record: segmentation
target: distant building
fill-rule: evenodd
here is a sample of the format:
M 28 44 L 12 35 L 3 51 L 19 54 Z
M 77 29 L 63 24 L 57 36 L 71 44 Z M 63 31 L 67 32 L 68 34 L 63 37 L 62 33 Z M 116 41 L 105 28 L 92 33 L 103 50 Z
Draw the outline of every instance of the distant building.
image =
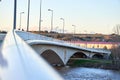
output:
M 110 48 L 120 46 L 120 42 L 93 42 L 79 41 L 67 41 L 70 43 L 74 44 L 78 46 L 90 48 L 100 48 L 105 49 L 103 48 L 108 49 L 112 49 Z

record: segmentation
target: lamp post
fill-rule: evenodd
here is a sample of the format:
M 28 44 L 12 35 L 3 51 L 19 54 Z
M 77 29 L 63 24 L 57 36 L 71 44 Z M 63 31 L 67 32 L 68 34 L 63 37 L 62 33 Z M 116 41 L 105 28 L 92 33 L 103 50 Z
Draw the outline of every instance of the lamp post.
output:
M 41 20 L 42 22 L 41 17 L 41 12 L 42 4 L 42 0 L 40 0 L 40 12 L 39 23 L 39 33 L 41 30 Z
M 48 10 L 49 12 L 50 10 L 52 14 L 51 17 L 51 33 L 53 29 L 53 10 L 49 9 Z
M 74 29 L 73 37 L 75 37 L 75 30 L 76 26 L 75 25 L 71 25 L 75 28 Z M 74 40 L 74 45 L 75 43 L 75 38 Z
M 74 34 L 75 36 L 76 26 L 75 25 L 71 25 L 74 27 Z
M 17 0 L 14 0 L 14 17 L 13 15 L 14 19 L 13 26 L 13 30 L 16 29 L 16 13 L 17 9 L 16 11 L 17 7 Z
M 28 11 L 27 22 L 27 31 L 29 31 L 29 20 L 30 8 L 30 0 L 28 0 Z
M 63 33 L 64 35 L 64 30 L 65 22 L 64 18 L 60 18 L 62 21 L 63 19 Z
M 24 14 L 24 12 L 20 12 L 20 23 L 19 28 L 21 31 L 21 26 L 22 14 Z

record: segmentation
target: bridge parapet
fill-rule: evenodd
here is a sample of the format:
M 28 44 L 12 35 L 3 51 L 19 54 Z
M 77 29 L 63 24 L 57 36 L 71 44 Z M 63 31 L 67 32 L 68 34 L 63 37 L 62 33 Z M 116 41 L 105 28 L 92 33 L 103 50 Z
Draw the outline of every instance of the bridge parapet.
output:
M 46 63 L 42 57 L 41 57 L 30 47 L 15 33 L 17 32 L 12 31 L 7 34 L 5 39 L 3 43 L 2 49 L 0 55 L 0 79 L 3 80 L 63 80 L 58 74 L 58 73 L 54 70 Z
M 42 40 L 53 41 L 63 43 L 65 43 L 65 41 L 60 40 L 49 37 L 45 36 L 32 33 L 28 32 L 20 31 L 16 31 L 16 32 L 22 39 L 26 41 L 29 40 Z

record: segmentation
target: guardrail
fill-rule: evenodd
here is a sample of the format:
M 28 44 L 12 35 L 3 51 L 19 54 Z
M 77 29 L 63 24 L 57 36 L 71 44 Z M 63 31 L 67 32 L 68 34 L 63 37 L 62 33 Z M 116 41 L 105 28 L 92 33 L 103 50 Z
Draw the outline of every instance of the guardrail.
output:
M 16 31 L 16 33 L 26 41 L 29 40 L 34 40 L 32 39 L 37 40 L 44 40 L 58 42 L 63 43 L 67 43 L 64 41 L 60 40 L 49 37 L 41 35 L 28 32 L 20 31 Z
M 0 55 L 0 80 L 63 80 L 56 71 L 39 55 L 29 46 L 17 35 L 15 31 L 10 31 L 6 36 L 6 37 L 3 43 L 2 48 Z

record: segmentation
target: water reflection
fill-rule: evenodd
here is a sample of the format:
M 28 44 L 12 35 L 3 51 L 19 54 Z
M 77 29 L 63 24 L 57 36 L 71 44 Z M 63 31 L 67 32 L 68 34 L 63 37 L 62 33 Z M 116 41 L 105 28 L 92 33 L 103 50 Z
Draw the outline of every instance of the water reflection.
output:
M 61 72 L 63 76 L 65 79 L 66 80 L 120 80 L 120 72 L 109 70 L 98 69 L 92 68 L 77 68 L 73 69 L 70 69 L 66 71 L 65 69 L 61 70 Z

